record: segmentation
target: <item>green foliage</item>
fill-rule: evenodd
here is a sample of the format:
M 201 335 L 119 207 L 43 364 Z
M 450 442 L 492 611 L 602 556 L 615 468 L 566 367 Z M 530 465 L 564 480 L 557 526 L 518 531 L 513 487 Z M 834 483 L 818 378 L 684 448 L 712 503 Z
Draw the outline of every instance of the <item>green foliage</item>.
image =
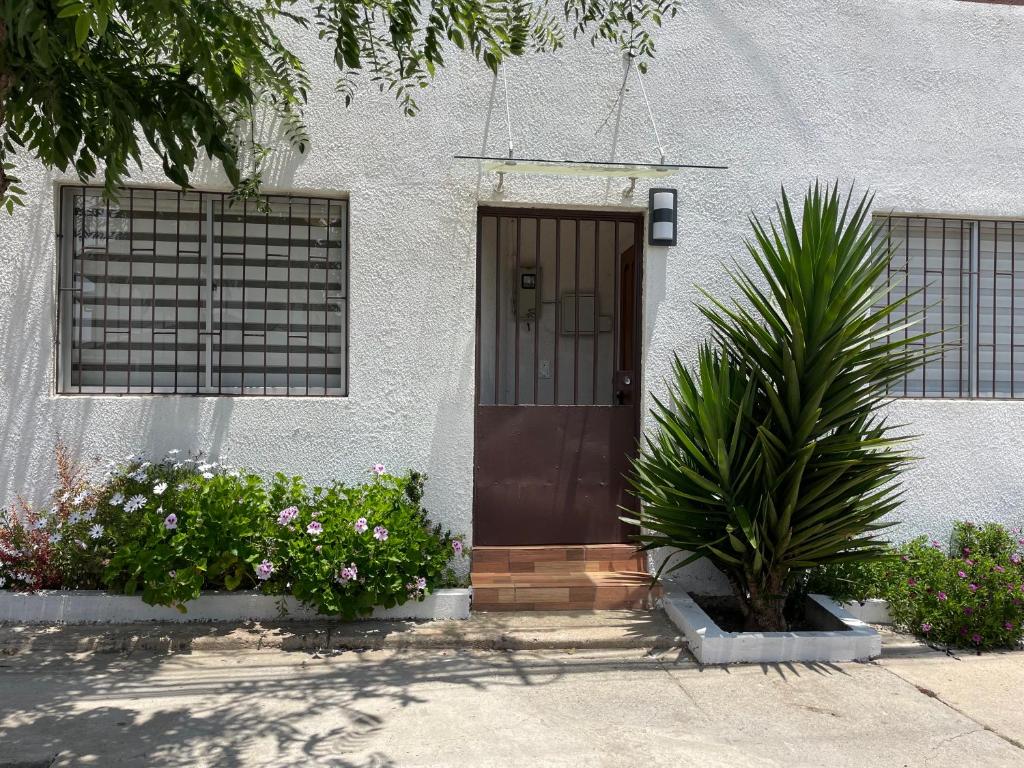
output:
M 108 564 L 103 576 L 105 585 L 129 595 L 139 593 L 148 604 L 173 605 L 184 611 L 184 603 L 197 597 L 202 589 L 233 589 L 256 586 L 255 568 L 272 535 L 269 501 L 262 479 L 191 459 L 171 460 L 154 464 L 136 461 L 112 469 L 111 479 L 99 495 L 98 516 L 104 530 L 98 544 L 106 549 Z
M 969 522 L 956 522 L 948 551 L 937 541 L 922 537 L 892 549 L 888 557 L 875 562 L 827 565 L 813 569 L 807 576 L 806 591 L 823 593 L 842 601 L 882 598 L 888 601 L 890 614 L 897 628 L 917 635 L 936 645 L 982 649 L 1018 647 L 1024 640 L 1024 542 L 1019 528 L 1013 533 L 1000 524 L 990 523 L 979 526 Z
M 752 218 L 754 238 L 747 246 L 756 271 L 737 266 L 731 274 L 744 300 L 728 302 L 709 295 L 701 310 L 712 326 L 714 344 L 700 348 L 695 373 L 676 359 L 667 402 L 656 399 L 652 413 L 657 425 L 633 466 L 632 484 L 642 503 L 639 539 L 647 549 L 665 546 L 691 554 L 673 561 L 670 570 L 706 558 L 726 574 L 745 609 L 749 628 L 784 630 L 783 604 L 803 572 L 820 564 L 871 560 L 887 552 L 878 532 L 894 523 L 884 518 L 898 507 L 901 493 L 898 479 L 910 458 L 879 412 L 888 385 L 920 364 L 922 356 L 909 350 L 920 337 L 890 339 L 889 334 L 904 327 L 902 303 L 885 304 L 889 244 L 869 226 L 870 197 L 842 199 L 837 186 L 823 190 L 816 184 L 807 192 L 799 219 L 783 190 L 777 221 L 767 226 Z
M 130 160 L 141 165 L 140 134 L 160 159 L 167 178 L 185 187 L 201 151 L 221 162 L 238 195 L 257 195 L 266 148 L 256 141 L 251 127 L 263 115 L 279 119 L 283 139 L 301 151 L 310 141 L 301 117 L 309 85 L 303 64 L 278 36 L 293 24 L 333 43 L 333 58 L 340 71 L 338 87 L 349 104 L 356 76 L 365 73 L 382 90 L 394 93 L 406 115 L 416 113 L 415 93 L 428 85 L 453 49 L 467 51 L 495 72 L 505 58 L 558 49 L 568 35 L 610 42 L 635 59 L 642 70 L 655 51 L 651 30 L 677 13 L 681 0 L 566 0 L 560 14 L 550 12 L 546 4 L 524 0 L 437 0 L 425 10 L 414 0 L 383 3 L 372 0 L 315 0 L 311 5 L 292 0 L 185 2 L 169 0 L 0 0 L 0 205 L 11 211 L 25 196 L 14 174 L 13 158 L 21 153 L 36 157 L 48 168 L 73 169 L 85 182 L 101 171 L 109 195 L 125 178 Z
M 346 618 L 369 614 L 375 606 L 392 607 L 411 599 L 420 599 L 429 589 L 446 582 L 447 564 L 452 552 L 452 534 L 430 524 L 418 500 L 423 477 L 415 474 L 404 478 L 382 475 L 373 483 L 352 487 L 336 484 L 303 497 L 296 517 L 280 528 L 271 562 L 283 564 L 273 574 L 270 587 L 290 586 L 291 594 L 325 614 L 339 614 Z M 275 506 L 296 498 L 290 494 Z
M 804 592 L 828 595 L 839 602 L 863 601 L 883 596 L 894 576 L 897 557 L 894 552 L 890 557 L 868 561 L 860 560 L 826 564 L 808 571 Z
M 93 589 L 99 586 L 103 567 L 102 554 L 97 551 L 92 535 L 96 524 L 95 491 L 87 481 L 85 469 L 72 460 L 64 445 L 58 444 L 55 451 L 57 483 L 51 494 L 49 509 L 36 509 L 23 500 L 10 508 L 0 511 L 0 587 L 22 590 L 69 588 Z
M 1022 544 L 1004 528 L 996 524 L 988 524 L 981 528 L 969 523 L 957 523 L 952 546 L 947 554 L 937 542 L 921 538 L 898 548 L 899 558 L 881 595 L 889 601 L 890 614 L 897 628 L 914 633 L 940 645 L 981 649 L 1018 647 L 1024 639 L 1024 566 L 1022 562 Z
M 400 477 L 387 474 L 378 466 L 370 483 L 308 488 L 301 478 L 278 474 L 269 480 L 190 457 L 170 456 L 155 464 L 137 457 L 110 464 L 102 483 L 91 487 L 78 473 L 58 488 L 60 502 L 44 514 L 27 508 L 9 511 L 0 523 L 0 585 L 16 589 L 95 587 L 101 583 L 124 594 L 138 594 L 148 604 L 173 606 L 182 611 L 205 590 L 257 589 L 270 593 L 290 594 L 321 612 L 351 618 L 370 613 L 375 606 L 392 607 L 458 580 L 449 563 L 453 556 L 465 555 L 462 539 L 431 523 L 421 503 L 425 478 L 416 472 Z

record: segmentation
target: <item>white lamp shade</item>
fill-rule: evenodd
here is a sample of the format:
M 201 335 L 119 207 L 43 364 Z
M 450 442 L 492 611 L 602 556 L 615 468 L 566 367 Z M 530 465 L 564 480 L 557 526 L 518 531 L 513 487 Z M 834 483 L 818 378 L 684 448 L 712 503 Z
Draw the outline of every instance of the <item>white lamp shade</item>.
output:
M 673 238 L 673 222 L 669 221 L 657 221 L 652 223 L 652 239 L 663 241 L 671 241 Z
M 652 209 L 672 209 L 674 206 L 674 195 L 670 192 L 654 192 Z

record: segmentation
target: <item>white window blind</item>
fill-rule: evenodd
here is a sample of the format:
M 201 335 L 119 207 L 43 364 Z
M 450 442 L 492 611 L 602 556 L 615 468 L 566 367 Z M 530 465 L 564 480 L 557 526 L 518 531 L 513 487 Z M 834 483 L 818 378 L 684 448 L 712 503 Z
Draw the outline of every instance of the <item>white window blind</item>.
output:
M 887 298 L 890 303 L 910 294 L 910 299 L 900 311 L 905 318 L 923 310 L 919 324 L 901 332 L 905 337 L 923 333 L 933 334 L 922 343 L 939 351 L 930 361 L 893 388 L 892 395 L 912 397 L 995 398 L 1024 398 L 1024 260 L 1019 271 L 1016 262 L 1024 258 L 1024 221 L 902 216 L 877 216 L 880 237 L 886 240 L 893 252 L 887 277 L 891 286 Z
M 227 194 L 125 188 L 114 201 L 104 201 L 99 188 L 71 187 L 62 189 L 59 345 L 60 391 L 67 393 L 154 393 L 264 395 L 347 395 L 347 213 L 345 200 L 271 195 L 259 201 L 232 201 Z

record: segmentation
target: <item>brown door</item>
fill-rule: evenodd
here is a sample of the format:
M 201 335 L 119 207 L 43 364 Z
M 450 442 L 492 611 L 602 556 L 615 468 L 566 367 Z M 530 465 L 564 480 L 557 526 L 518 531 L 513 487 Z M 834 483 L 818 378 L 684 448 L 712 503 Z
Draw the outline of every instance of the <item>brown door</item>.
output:
M 638 437 L 639 307 L 642 219 L 631 214 L 480 208 L 478 226 L 477 369 L 474 484 L 474 542 L 479 545 L 526 545 L 624 542 L 629 532 L 619 519 L 622 506 L 632 506 L 625 479 Z

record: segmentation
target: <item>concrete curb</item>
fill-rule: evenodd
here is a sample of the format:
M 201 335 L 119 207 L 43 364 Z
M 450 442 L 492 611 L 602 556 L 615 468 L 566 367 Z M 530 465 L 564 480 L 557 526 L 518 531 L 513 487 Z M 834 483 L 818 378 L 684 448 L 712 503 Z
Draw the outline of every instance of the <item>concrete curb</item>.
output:
M 263 594 L 249 591 L 204 593 L 196 600 L 188 602 L 186 614 L 169 607 L 147 605 L 138 597 L 93 590 L 48 590 L 30 593 L 0 591 L 0 623 L 85 625 L 90 624 L 131 624 L 154 621 L 169 623 L 267 621 L 271 622 L 331 620 L 290 596 Z M 472 588 L 438 589 L 418 601 L 412 600 L 392 608 L 376 608 L 371 618 L 381 620 L 404 620 L 468 619 L 470 612 Z

